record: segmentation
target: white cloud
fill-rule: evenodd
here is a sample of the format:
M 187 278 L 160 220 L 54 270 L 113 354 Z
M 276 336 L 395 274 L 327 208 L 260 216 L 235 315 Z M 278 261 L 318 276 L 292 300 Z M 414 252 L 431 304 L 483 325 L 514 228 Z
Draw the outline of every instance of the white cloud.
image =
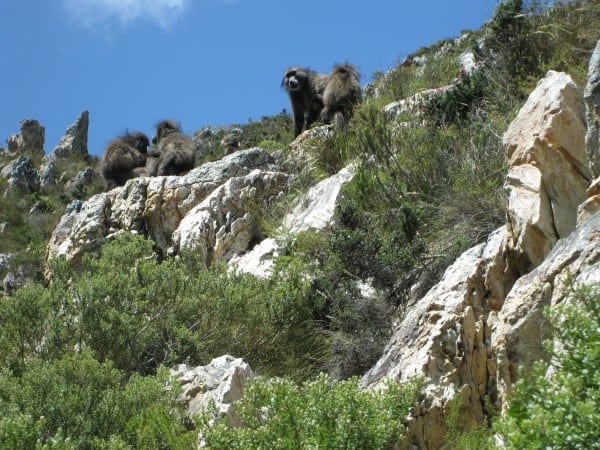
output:
M 92 28 L 98 25 L 106 25 L 115 21 L 122 25 L 126 25 L 137 20 L 151 20 L 166 29 L 176 21 L 189 5 L 190 0 L 63 0 L 64 7 L 76 22 L 86 27 Z

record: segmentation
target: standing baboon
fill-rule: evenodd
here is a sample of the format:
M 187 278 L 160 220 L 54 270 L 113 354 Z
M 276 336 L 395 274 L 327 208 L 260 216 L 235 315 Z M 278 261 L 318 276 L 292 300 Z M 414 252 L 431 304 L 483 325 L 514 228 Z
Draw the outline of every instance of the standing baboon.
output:
M 293 112 L 295 127 L 295 135 L 296 137 L 306 128 L 307 129 L 318 119 L 323 107 L 322 97 L 327 81 L 327 76 L 305 68 L 295 67 L 290 67 L 286 71 L 281 85 L 288 91 Z
M 145 168 L 147 157 L 147 148 L 149 144 L 149 140 L 145 134 L 138 132 L 128 133 L 121 137 L 115 139 L 108 144 L 102 157 L 101 168 L 102 173 L 110 188 L 124 185 L 127 180 L 139 176 L 139 169 Z
M 195 165 L 195 148 L 192 140 L 183 134 L 179 125 L 173 121 L 169 120 L 164 120 L 156 125 L 156 134 L 151 142 L 156 145 L 157 150 L 160 154 L 156 174 L 160 176 L 165 175 L 178 175 L 193 169 Z
M 357 69 L 353 66 L 349 64 L 344 64 L 335 66 L 327 78 L 327 83 L 322 96 L 323 108 L 321 112 L 319 120 L 324 123 L 333 123 L 337 128 L 341 128 L 350 118 L 352 114 L 354 106 L 362 101 L 362 90 L 359 83 L 359 75 Z

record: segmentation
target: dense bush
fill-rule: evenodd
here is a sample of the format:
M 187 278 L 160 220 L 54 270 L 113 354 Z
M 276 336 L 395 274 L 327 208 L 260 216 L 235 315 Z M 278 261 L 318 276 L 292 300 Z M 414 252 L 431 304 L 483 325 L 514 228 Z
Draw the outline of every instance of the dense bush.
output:
M 0 419 L 0 447 L 6 449 L 135 449 L 160 448 L 183 449 L 194 448 L 195 437 L 186 427 L 182 406 L 175 399 L 177 390 L 165 390 L 166 372 L 159 377 L 130 377 L 113 367 L 110 362 L 100 363 L 87 352 L 76 355 L 63 357 L 53 361 L 32 360 L 20 376 L 14 376 L 4 370 L 0 372 L 0 407 L 3 413 Z
M 310 283 L 302 275 L 301 268 L 291 269 L 271 280 L 263 280 L 250 276 L 232 276 L 220 266 L 210 270 L 203 269 L 192 256 L 158 262 L 152 250 L 152 242 L 135 235 L 125 234 L 104 246 L 101 258 L 85 257 L 80 273 L 74 273 L 60 261 L 55 264 L 52 284 L 48 288 L 38 285 L 25 287 L 0 303 L 0 320 L 3 324 L 3 338 L 0 342 L 0 362 L 17 370 L 32 357 L 54 359 L 78 349 L 89 348 L 100 361 L 111 360 L 116 369 L 144 374 L 153 373 L 159 365 L 191 361 L 195 364 L 207 363 L 214 357 L 227 353 L 243 357 L 258 371 L 277 375 L 294 374 L 298 377 L 310 375 L 321 368 L 325 339 L 318 331 L 318 324 L 312 320 L 319 305 L 311 304 Z
M 508 414 L 497 423 L 496 427 L 509 449 L 600 449 L 600 361 L 600 284 L 585 290 L 579 290 L 571 301 L 549 312 L 550 319 L 553 326 L 555 341 L 547 343 L 546 348 L 551 357 L 552 368 L 549 372 L 549 363 L 538 363 L 530 370 L 522 373 L 523 378 L 517 382 L 511 399 Z
M 213 450 L 280 449 L 345 449 L 370 450 L 390 448 L 404 430 L 404 420 L 414 403 L 419 390 L 419 382 L 409 383 L 402 386 L 390 382 L 381 392 L 358 391 L 358 379 L 354 378 L 336 383 L 323 374 L 299 386 L 287 380 L 278 380 L 270 382 L 255 382 L 247 388 L 244 399 L 236 405 L 236 411 L 243 425 L 241 428 L 230 429 L 223 423 L 213 427 L 205 427 L 201 432 L 208 448 Z

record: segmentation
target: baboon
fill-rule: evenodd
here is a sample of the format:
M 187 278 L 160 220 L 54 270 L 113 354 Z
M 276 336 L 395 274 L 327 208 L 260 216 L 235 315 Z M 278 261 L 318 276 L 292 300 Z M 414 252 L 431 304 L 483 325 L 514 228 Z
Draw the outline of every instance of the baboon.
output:
M 110 188 L 124 185 L 127 180 L 139 176 L 139 169 L 143 169 L 146 165 L 147 155 L 147 148 L 149 144 L 148 138 L 145 134 L 138 132 L 128 133 L 120 137 L 115 139 L 108 144 L 103 155 L 101 163 L 101 171 Z
M 160 154 L 156 171 L 156 175 L 160 176 L 165 175 L 178 175 L 193 169 L 195 165 L 195 147 L 191 139 L 183 134 L 180 127 L 176 122 L 169 120 L 160 121 L 156 126 L 156 134 L 151 142 L 156 145 L 157 150 Z
M 323 109 L 320 114 L 319 121 L 329 124 L 333 123 L 338 129 L 344 126 L 350 118 L 352 114 L 354 106 L 362 101 L 362 90 L 359 81 L 359 75 L 357 70 L 353 65 L 347 64 L 335 66 L 327 78 L 327 83 L 322 96 Z
M 318 120 L 323 106 L 323 95 L 327 81 L 327 76 L 306 68 L 294 67 L 290 67 L 286 71 L 281 85 L 288 91 L 293 112 L 295 127 L 295 136 L 297 137 L 305 128 L 308 129 L 314 122 Z

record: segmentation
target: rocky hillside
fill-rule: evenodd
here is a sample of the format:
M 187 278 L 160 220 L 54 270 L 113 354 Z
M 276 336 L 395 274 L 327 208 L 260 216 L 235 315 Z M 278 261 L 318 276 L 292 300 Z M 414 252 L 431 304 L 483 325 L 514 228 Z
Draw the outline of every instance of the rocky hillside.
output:
M 556 338 L 545 310 L 574 302 L 572 293 L 583 287 L 600 288 L 600 34 L 581 32 L 581 38 L 557 34 L 556 41 L 580 40 L 565 53 L 574 73 L 564 70 L 544 40 L 537 42 L 538 30 L 557 23 L 557 33 L 582 24 L 579 10 L 559 9 L 547 14 L 515 14 L 521 2 L 505 2 L 485 28 L 417 52 L 364 89 L 368 97 L 345 131 L 319 125 L 291 141 L 289 117 L 264 118 L 262 124 L 201 130 L 193 136 L 200 163 L 185 175 L 135 178 L 109 191 L 97 170 L 98 161 L 86 152 L 88 113 L 82 113 L 50 155 L 44 152 L 44 128 L 35 120 L 23 120 L 19 134 L 9 138 L 2 154 L 4 247 L 0 256 L 5 295 L 0 312 L 6 330 L 0 360 L 8 369 L 0 378 L 0 405 L 15 412 L 0 421 L 0 442 L 29 438 L 34 442 L 70 442 L 71 436 L 91 436 L 104 444 L 140 446 L 142 428 L 168 448 L 190 448 L 201 428 L 200 445 L 229 448 L 208 432 L 223 415 L 228 426 L 251 428 L 248 418 L 233 403 L 243 398 L 250 378 L 309 380 L 326 371 L 335 381 L 354 379 L 362 393 L 387 392 L 390 381 L 406 386 L 417 379 L 422 392 L 406 417 L 394 418 L 403 434 L 390 437 L 396 448 L 452 448 L 451 434 L 486 428 L 493 417 L 507 411 L 522 370 L 541 360 L 550 361 L 546 340 Z M 60 367 L 46 376 L 63 380 L 112 370 L 137 400 L 118 405 L 144 405 L 144 413 L 131 409 L 132 416 L 155 419 L 146 429 L 132 418 L 124 420 L 122 437 L 76 426 L 64 432 L 53 424 L 70 423 L 68 412 L 53 418 L 66 405 L 54 406 L 48 393 L 48 407 L 30 404 L 15 386 L 35 382 L 37 372 Z M 165 399 L 165 417 L 158 414 L 166 382 L 186 408 L 180 417 Z M 142 376 L 161 387 L 144 397 L 134 387 Z M 273 407 L 255 410 L 255 423 L 266 424 Z M 213 401 L 217 413 L 194 424 L 191 418 L 205 413 Z M 99 404 L 97 412 L 120 396 L 111 391 Z M 515 48 L 523 58 L 516 70 Z M 80 357 L 86 369 L 74 370 Z M 176 426 L 165 425 L 169 413 Z

